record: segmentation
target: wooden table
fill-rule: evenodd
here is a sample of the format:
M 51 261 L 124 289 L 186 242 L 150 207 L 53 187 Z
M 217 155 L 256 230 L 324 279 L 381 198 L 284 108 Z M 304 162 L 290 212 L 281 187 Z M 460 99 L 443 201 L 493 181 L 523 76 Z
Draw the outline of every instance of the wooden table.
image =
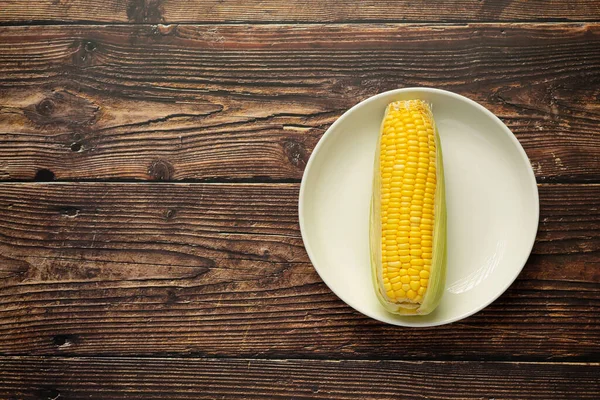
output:
M 0 399 L 73 399 L 326 398 L 330 399 L 465 398 L 599 399 L 600 392 L 600 3 L 595 0 L 552 1 L 498 0 L 364 1 L 116 0 L 97 2 L 82 0 L 4 0 L 0 5 Z M 381 91 L 410 86 L 433 86 L 466 95 L 492 110 L 512 129 L 530 157 L 539 185 L 541 212 L 538 237 L 531 256 L 519 278 L 502 297 L 480 313 L 449 326 L 425 329 L 405 329 L 377 323 L 346 306 L 320 281 L 303 248 L 296 215 L 299 184 L 308 156 L 327 127 L 350 106 Z

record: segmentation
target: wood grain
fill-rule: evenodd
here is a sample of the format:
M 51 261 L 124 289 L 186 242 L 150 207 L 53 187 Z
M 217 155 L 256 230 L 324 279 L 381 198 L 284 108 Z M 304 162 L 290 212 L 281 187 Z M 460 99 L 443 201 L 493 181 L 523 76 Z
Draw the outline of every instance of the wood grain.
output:
M 523 0 L 506 0 L 496 1 L 482 0 L 452 1 L 433 0 L 425 2 L 404 0 L 392 1 L 363 0 L 359 2 L 348 0 L 309 0 L 298 3 L 273 0 L 254 2 L 211 0 L 196 1 L 174 0 L 107 0 L 100 3 L 83 0 L 40 0 L 34 8 L 25 0 L 3 0 L 0 22 L 32 24 L 39 23 L 91 22 L 164 23 L 246 22 L 259 23 L 292 22 L 405 22 L 413 21 L 440 22 L 535 21 L 600 20 L 600 6 L 594 0 L 572 0 L 568 2 L 553 0 L 530 2 Z
M 324 399 L 469 398 L 596 399 L 600 390 L 600 80 L 600 3 L 591 0 L 529 2 L 525 0 L 410 1 L 338 0 L 280 1 L 84 0 L 4 0 L 0 10 L 0 399 L 20 399 Z M 304 249 L 297 221 L 298 184 L 309 156 L 327 127 L 352 105 L 383 90 L 425 85 L 451 90 L 478 101 L 501 118 L 517 136 L 531 160 L 539 184 L 541 213 L 537 240 L 524 270 L 505 294 L 478 314 L 449 326 L 409 330 L 381 324 L 354 311 L 335 296 L 319 278 Z
M 390 89 L 413 86 L 431 86 L 455 91 L 482 103 L 507 123 L 527 151 L 540 182 L 600 182 L 600 24 L 581 24 L 357 25 L 177 25 L 5 27 L 0 29 L 0 134 L 0 180 L 33 180 L 40 169 L 49 169 L 57 180 L 187 180 L 298 181 L 308 157 L 324 130 L 345 110 L 366 97 Z
M 0 394 L 12 399 L 30 400 L 51 399 L 214 399 L 218 398 L 255 399 L 394 399 L 400 398 L 427 399 L 596 399 L 600 388 L 598 377 L 600 364 L 460 362 L 337 361 L 315 360 L 196 359 L 64 358 L 6 357 L 0 367 Z
M 297 223 L 298 184 L 51 183 L 47 184 L 3 183 L 0 198 L 0 354 L 111 355 L 186 355 L 218 357 L 431 359 L 436 360 L 597 360 L 600 355 L 600 213 L 597 209 L 600 185 L 540 185 L 541 217 L 539 237 L 527 266 L 508 292 L 487 309 L 464 321 L 441 328 L 399 329 L 370 320 L 349 308 L 332 294 L 313 269 L 304 250 Z

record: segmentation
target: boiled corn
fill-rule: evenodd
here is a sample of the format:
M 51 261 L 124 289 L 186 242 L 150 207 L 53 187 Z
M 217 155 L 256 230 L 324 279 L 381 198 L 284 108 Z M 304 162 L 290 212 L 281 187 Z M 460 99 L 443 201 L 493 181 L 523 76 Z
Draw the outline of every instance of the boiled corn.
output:
M 375 171 L 371 209 L 371 229 L 370 234 L 373 278 L 378 298 L 389 312 L 406 315 L 422 315 L 430 313 L 440 302 L 445 282 L 446 246 L 446 216 L 442 156 L 439 137 L 429 105 L 421 100 L 395 101 L 387 106 L 381 127 L 375 162 Z

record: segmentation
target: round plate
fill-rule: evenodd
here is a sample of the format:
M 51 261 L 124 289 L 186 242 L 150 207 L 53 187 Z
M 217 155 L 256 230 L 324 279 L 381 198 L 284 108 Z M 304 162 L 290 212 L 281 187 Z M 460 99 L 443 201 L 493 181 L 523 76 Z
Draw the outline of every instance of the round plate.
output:
M 494 301 L 511 285 L 522 269 L 531 251 L 538 227 L 539 207 L 536 180 L 526 154 L 513 134 L 496 116 L 479 104 L 465 97 L 443 90 L 427 88 L 407 88 L 382 93 L 363 101 L 346 112 L 327 130 L 310 157 L 301 183 L 299 203 L 299 221 L 305 246 L 312 263 L 323 280 L 336 295 L 353 308 L 370 317 L 391 324 L 406 326 L 434 326 L 453 322 L 474 314 Z M 446 288 L 440 306 L 428 316 L 398 316 L 387 312 L 380 304 L 376 296 L 371 278 L 369 252 L 369 212 L 375 148 L 385 108 L 393 100 L 421 99 L 430 102 L 441 139 L 446 183 L 448 260 Z

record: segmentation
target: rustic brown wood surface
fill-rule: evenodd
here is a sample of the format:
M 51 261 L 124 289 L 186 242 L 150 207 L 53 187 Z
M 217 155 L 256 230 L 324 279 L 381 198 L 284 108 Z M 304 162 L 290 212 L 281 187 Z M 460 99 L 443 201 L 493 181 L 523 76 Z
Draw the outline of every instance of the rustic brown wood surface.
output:
M 596 1 L 350 1 L 314 0 L 302 2 L 274 1 L 86 0 L 7 1 L 0 5 L 0 399 L 97 399 L 288 398 L 597 399 L 600 391 L 600 4 Z M 473 316 L 448 326 L 422 329 L 395 328 L 364 317 L 340 301 L 319 278 L 304 249 L 298 228 L 297 206 L 299 183 L 308 158 L 327 127 L 352 105 L 378 92 L 408 86 L 434 86 L 463 94 L 485 105 L 511 128 L 527 152 L 539 183 L 540 226 L 533 252 L 518 279 L 496 302 Z
M 541 217 L 539 236 L 529 263 L 512 288 L 492 306 L 463 322 L 440 328 L 403 330 L 372 321 L 347 307 L 326 288 L 310 264 L 301 242 L 296 213 L 297 184 L 218 184 L 56 183 L 31 185 L 4 184 L 0 198 L 0 244 L 3 288 L 0 298 L 0 354 L 145 355 L 177 354 L 216 357 L 425 359 L 430 360 L 490 358 L 496 360 L 585 360 L 599 356 L 600 318 L 600 257 L 600 210 L 590 212 L 600 198 L 600 185 L 540 185 Z
M 68 23 L 99 22 L 128 23 L 194 23 L 217 22 L 233 23 L 330 22 L 362 22 L 366 21 L 397 22 L 421 21 L 428 22 L 535 21 L 579 21 L 600 20 L 600 4 L 594 0 L 549 0 L 532 2 L 525 0 L 437 0 L 421 1 L 399 0 L 309 0 L 294 2 L 276 0 L 246 1 L 205 0 L 199 1 L 177 0 L 107 0 L 100 2 L 92 2 L 88 0 L 38 0 L 33 8 L 28 0 L 3 0 L 0 15 L 0 23 Z
M 542 24 L 520 25 L 487 24 L 462 26 L 364 25 L 175 26 L 168 28 L 149 26 L 0 27 L 2 57 L 0 61 L 0 130 L 6 137 L 0 144 L 0 180 L 33 180 L 39 167 L 50 169 L 59 180 L 106 179 L 204 180 L 209 179 L 300 180 L 308 156 L 323 132 L 341 113 L 359 101 L 378 92 L 406 86 L 437 86 L 469 96 L 494 111 L 515 132 L 528 154 L 540 181 L 598 181 L 600 177 L 600 24 Z
M 125 399 L 207 399 L 241 397 L 252 399 L 396 399 L 401 398 L 424 399 L 438 398 L 449 399 L 486 399 L 525 398 L 545 400 L 552 399 L 596 398 L 600 387 L 598 376 L 600 364 L 572 363 L 567 371 L 555 363 L 448 362 L 364 361 L 219 359 L 93 358 L 73 358 L 7 357 L 4 361 L 5 380 L 0 381 L 0 394 L 10 399 Z M 37 392 L 24 391 L 22 387 L 37 387 Z M 501 374 L 506 378 L 498 381 L 497 374 Z

